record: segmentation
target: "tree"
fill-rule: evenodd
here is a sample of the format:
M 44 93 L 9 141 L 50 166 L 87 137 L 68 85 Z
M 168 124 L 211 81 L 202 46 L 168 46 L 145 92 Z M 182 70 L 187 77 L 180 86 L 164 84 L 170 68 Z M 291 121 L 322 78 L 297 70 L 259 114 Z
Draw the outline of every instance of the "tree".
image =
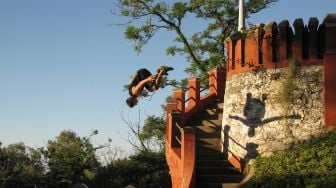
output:
M 166 121 L 163 116 L 161 116 L 149 115 L 146 119 L 143 126 L 142 131 L 139 136 L 141 140 L 145 140 L 152 145 L 155 145 L 158 150 L 158 151 L 162 151 L 165 145 L 166 122 Z
M 35 149 L 28 147 L 23 143 L 18 143 L 12 144 L 2 148 L 0 142 L 0 187 L 35 187 L 43 185 L 43 178 L 45 170 L 42 160 L 42 155 L 39 149 Z
M 170 183 L 170 179 L 169 170 L 165 160 L 164 152 L 155 152 L 142 150 L 124 159 L 120 159 L 113 161 L 108 165 L 101 168 L 96 178 L 93 187 L 125 187 L 129 185 L 134 186 L 138 188 L 159 187 L 171 187 Z
M 202 0 L 176 1 L 171 2 L 155 0 L 119 0 L 118 3 L 119 8 L 117 14 L 128 18 L 128 22 L 123 24 L 126 26 L 125 37 L 134 43 L 134 48 L 139 54 L 143 47 L 161 30 L 174 32 L 176 36 L 174 45 L 167 48 L 167 54 L 172 55 L 178 54 L 186 56 L 187 60 L 191 63 L 186 72 L 203 77 L 207 76 L 207 72 L 214 67 L 220 65 L 224 67 L 226 63 L 225 46 L 225 39 L 237 30 L 238 10 L 238 0 Z M 249 17 L 250 15 L 270 6 L 270 4 L 279 0 L 249 0 L 245 6 L 245 17 Z M 199 21 L 200 24 L 206 24 L 205 30 L 199 31 L 187 31 L 183 24 L 188 18 L 192 18 L 192 21 Z
M 46 157 L 49 170 L 47 176 L 49 187 L 69 187 L 77 183 L 86 183 L 90 181 L 94 178 L 95 172 L 99 165 L 95 153 L 96 150 L 103 147 L 94 148 L 90 140 L 91 136 L 98 134 L 95 130 L 90 136 L 81 138 L 71 131 L 62 131 L 56 138 L 55 140 L 48 140 L 47 148 L 44 152 L 44 156 Z
M 97 179 L 104 179 L 101 177 L 110 177 L 104 183 L 104 185 L 100 184 L 96 187 L 124 187 L 128 185 L 132 185 L 136 187 L 170 187 L 170 178 L 168 166 L 165 159 L 165 152 L 164 148 L 165 144 L 166 122 L 164 118 L 165 112 L 160 116 L 151 115 L 147 117 L 143 124 L 140 120 L 140 110 L 139 113 L 138 120 L 132 121 L 124 115 L 123 111 L 121 111 L 121 116 L 124 122 L 129 129 L 129 133 L 127 141 L 132 145 L 136 152 L 128 158 L 119 160 L 112 161 L 108 166 L 101 169 Z
M 156 151 L 160 151 L 164 148 L 165 140 L 165 134 L 166 122 L 163 116 L 156 116 L 152 115 L 148 116 L 144 122 L 141 121 L 141 114 L 139 109 L 138 116 L 138 120 L 132 120 L 125 115 L 123 111 L 120 111 L 120 114 L 123 120 L 129 131 L 127 140 L 133 147 L 135 151 L 150 151 L 154 152 Z

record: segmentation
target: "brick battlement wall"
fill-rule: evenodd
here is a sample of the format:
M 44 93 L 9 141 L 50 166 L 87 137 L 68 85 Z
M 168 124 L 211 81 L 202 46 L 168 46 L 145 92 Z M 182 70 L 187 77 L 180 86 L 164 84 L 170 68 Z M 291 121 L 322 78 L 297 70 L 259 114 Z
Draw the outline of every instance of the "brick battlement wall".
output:
M 224 106 L 222 132 L 223 151 L 235 155 L 248 161 L 259 155 L 267 155 L 290 148 L 296 143 L 327 131 L 326 127 L 336 125 L 336 24 L 336 14 L 328 14 L 321 24 L 316 18 L 311 18 L 306 26 L 301 19 L 296 19 L 291 28 L 288 21 L 272 22 L 265 25 L 260 24 L 249 29 L 244 33 L 235 34 L 226 40 L 227 53 L 228 59 L 226 85 L 224 99 Z
M 325 23 L 319 24 L 318 18 L 310 18 L 308 25 L 304 25 L 303 20 L 297 18 L 293 24 L 294 28 L 290 27 L 288 20 L 281 21 L 278 25 L 276 22 L 271 22 L 265 25 L 261 24 L 253 26 L 244 33 L 237 33 L 226 40 L 226 44 L 228 57 L 228 63 L 227 72 L 228 76 L 239 73 L 250 71 L 258 67 L 271 68 L 280 68 L 288 66 L 288 60 L 293 57 L 298 65 L 321 65 L 323 62 L 323 57 L 326 50 L 325 47 L 325 36 L 326 30 Z

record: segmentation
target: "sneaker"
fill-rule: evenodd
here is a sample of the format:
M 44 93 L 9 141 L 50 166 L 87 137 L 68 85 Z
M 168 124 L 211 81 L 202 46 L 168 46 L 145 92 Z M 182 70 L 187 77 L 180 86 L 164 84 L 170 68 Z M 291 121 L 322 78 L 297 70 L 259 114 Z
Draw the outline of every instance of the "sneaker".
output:
M 157 69 L 157 73 L 159 73 L 161 69 L 162 71 L 163 69 L 164 74 L 163 72 L 163 75 L 168 75 L 168 73 L 167 72 L 175 69 L 173 67 L 165 66 L 161 66 Z

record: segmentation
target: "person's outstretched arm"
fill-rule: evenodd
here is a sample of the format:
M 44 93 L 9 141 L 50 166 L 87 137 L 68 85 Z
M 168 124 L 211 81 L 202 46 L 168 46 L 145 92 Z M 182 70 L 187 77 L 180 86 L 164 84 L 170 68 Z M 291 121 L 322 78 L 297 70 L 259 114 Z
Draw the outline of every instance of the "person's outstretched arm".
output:
M 141 95 L 141 91 L 142 91 L 145 84 L 149 82 L 155 81 L 155 77 L 154 76 L 150 76 L 145 79 L 139 82 L 137 85 L 132 87 L 131 90 L 132 94 L 137 96 Z
M 157 90 L 159 88 L 161 81 L 164 71 L 164 70 L 161 69 L 157 75 L 155 75 L 155 81 L 154 88 L 152 89 Z

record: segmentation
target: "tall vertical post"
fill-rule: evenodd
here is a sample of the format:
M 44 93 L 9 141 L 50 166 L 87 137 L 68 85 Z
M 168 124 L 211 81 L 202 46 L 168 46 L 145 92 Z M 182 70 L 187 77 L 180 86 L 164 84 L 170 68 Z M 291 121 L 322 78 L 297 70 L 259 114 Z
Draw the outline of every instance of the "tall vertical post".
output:
M 239 18 L 238 27 L 238 31 L 240 31 L 245 28 L 245 24 L 244 13 L 244 0 L 239 0 Z
M 326 27 L 326 42 L 325 46 L 326 48 L 324 56 L 324 89 L 325 87 L 324 96 L 324 120 L 326 126 L 336 126 L 336 79 L 335 75 L 336 69 L 336 40 L 335 36 L 336 32 L 336 14 L 328 14 L 325 19 L 324 23 Z
M 185 103 L 184 105 L 185 99 L 185 94 L 182 88 L 178 88 L 173 90 L 173 99 L 176 101 L 177 105 L 176 110 L 181 113 L 184 114 L 185 110 Z
M 187 110 L 189 110 L 197 106 L 200 100 L 200 83 L 197 79 L 196 77 L 193 77 L 188 79 L 188 105 Z

